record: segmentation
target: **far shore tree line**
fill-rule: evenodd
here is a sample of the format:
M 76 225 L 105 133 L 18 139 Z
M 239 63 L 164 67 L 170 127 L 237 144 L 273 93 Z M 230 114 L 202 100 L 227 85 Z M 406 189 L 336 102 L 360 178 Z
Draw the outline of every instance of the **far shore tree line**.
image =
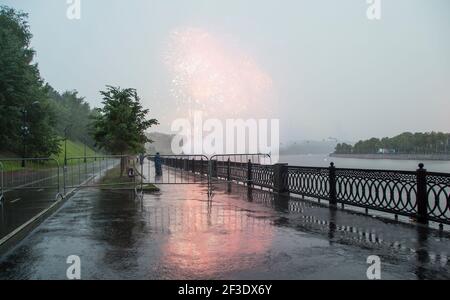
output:
M 34 62 L 35 52 L 31 45 L 32 36 L 27 19 L 27 14 L 5 6 L 0 6 L 0 154 L 33 157 L 48 157 L 61 152 L 61 142 L 65 138 L 80 142 L 104 152 L 112 154 L 130 155 L 143 152 L 145 143 L 151 142 L 145 135 L 146 130 L 158 122 L 154 119 L 147 120 L 146 116 L 149 111 L 141 106 L 139 98 L 135 89 L 107 86 L 105 91 L 99 92 L 103 98 L 103 108 L 92 109 L 83 97 L 79 97 L 77 90 L 61 92 L 57 91 L 41 77 L 37 63 Z
M 335 154 L 450 154 L 450 133 L 435 132 L 421 133 L 414 133 L 406 132 L 391 138 L 386 137 L 381 139 L 375 138 L 360 141 L 353 145 L 345 143 L 339 143 L 335 149 Z

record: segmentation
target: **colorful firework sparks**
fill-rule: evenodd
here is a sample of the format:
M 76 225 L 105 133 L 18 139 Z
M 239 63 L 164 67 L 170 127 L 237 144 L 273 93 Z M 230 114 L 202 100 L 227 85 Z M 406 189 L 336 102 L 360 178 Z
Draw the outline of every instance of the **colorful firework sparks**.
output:
M 265 107 L 262 103 L 272 91 L 272 78 L 258 66 L 255 60 L 241 50 L 227 43 L 205 30 L 197 28 L 176 29 L 171 33 L 167 51 L 165 57 L 165 62 L 168 66 L 172 81 L 171 92 L 176 99 L 178 109 L 193 111 L 202 111 L 207 117 L 236 117 Z

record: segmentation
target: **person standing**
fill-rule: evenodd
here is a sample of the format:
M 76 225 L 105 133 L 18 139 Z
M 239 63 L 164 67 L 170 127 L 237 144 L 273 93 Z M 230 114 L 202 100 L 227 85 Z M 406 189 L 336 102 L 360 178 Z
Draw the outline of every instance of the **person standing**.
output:
M 154 160 L 155 166 L 155 172 L 156 176 L 162 176 L 162 160 L 159 152 L 157 152 Z

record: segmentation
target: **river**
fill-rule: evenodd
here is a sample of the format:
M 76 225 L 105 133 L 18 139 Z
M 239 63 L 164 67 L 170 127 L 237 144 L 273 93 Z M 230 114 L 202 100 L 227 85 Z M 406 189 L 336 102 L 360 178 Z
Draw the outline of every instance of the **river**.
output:
M 366 159 L 344 158 L 330 157 L 325 154 L 316 154 L 312 155 L 280 155 L 280 162 L 295 166 L 304 166 L 327 167 L 334 161 L 336 168 L 349 168 L 372 169 L 381 169 L 398 170 L 413 171 L 417 169 L 419 163 L 424 163 L 427 170 L 433 172 L 441 172 L 450 173 L 450 161 L 427 161 L 405 160 L 374 159 Z

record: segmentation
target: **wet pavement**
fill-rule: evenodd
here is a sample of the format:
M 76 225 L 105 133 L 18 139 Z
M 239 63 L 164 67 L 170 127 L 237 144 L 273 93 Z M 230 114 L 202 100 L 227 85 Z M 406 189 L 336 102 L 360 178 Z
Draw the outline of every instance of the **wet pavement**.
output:
M 143 199 L 135 196 L 134 192 L 91 189 L 82 189 L 56 213 L 42 224 L 20 244 L 0 260 L 0 279 L 65 279 L 68 266 L 66 262 L 68 255 L 78 255 L 81 260 L 81 279 L 366 279 L 367 261 L 368 256 L 377 255 L 381 257 L 381 279 L 450 279 L 450 270 L 448 258 L 450 247 L 450 237 L 446 234 L 405 224 L 394 223 L 346 211 L 328 209 L 312 202 L 282 197 L 260 190 L 253 190 L 250 194 L 247 188 L 232 184 L 215 184 L 213 196 L 209 197 L 205 185 L 160 185 L 161 193 L 144 195 Z
M 20 190 L 10 191 L 4 194 L 4 198 L 0 204 L 0 239 L 4 237 L 31 219 L 38 214 L 52 205 L 55 201 L 57 193 L 57 189 L 38 189 L 34 190 Z
M 3 178 L 3 189 L 1 194 L 0 209 L 0 239 L 5 237 L 34 217 L 48 208 L 55 203 L 58 195 L 64 193 L 64 183 L 63 170 L 53 169 L 38 169 L 34 170 L 18 170 L 5 172 Z M 86 180 L 96 178 L 101 178 L 103 174 L 117 164 L 110 160 L 99 160 L 96 162 L 89 162 L 83 165 L 79 164 L 69 165 L 66 173 L 65 183 L 66 187 L 65 192 L 69 193 L 82 184 L 86 185 Z M 91 180 L 87 184 L 95 184 L 96 180 Z

